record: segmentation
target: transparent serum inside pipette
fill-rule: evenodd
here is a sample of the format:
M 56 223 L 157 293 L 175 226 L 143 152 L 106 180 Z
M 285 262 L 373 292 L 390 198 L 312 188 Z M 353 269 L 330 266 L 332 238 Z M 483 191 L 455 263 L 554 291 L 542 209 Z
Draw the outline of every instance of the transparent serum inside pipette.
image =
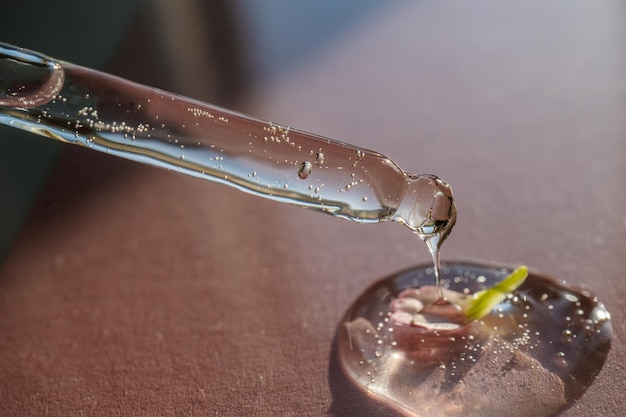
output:
M 440 245 L 453 227 L 456 215 L 451 189 L 444 181 L 432 175 L 414 175 L 406 173 L 391 160 L 380 153 L 304 132 L 141 85 L 15 47 L 0 44 L 0 122 L 54 139 L 77 144 L 126 158 L 229 185 L 260 196 L 309 208 L 354 221 L 368 223 L 394 221 L 405 225 L 427 242 L 435 260 Z

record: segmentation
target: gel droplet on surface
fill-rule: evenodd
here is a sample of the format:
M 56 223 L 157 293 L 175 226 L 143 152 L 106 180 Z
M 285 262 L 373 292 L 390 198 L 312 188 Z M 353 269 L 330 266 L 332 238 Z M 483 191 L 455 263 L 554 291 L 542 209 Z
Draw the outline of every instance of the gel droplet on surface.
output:
M 578 399 L 594 380 L 604 363 L 610 348 L 612 332 L 609 313 L 599 301 L 587 292 L 570 288 L 549 278 L 531 273 L 521 287 L 481 320 L 467 324 L 451 305 L 437 305 L 437 291 L 433 268 L 429 265 L 402 272 L 378 282 L 358 298 L 348 311 L 338 330 L 337 345 L 339 361 L 347 378 L 371 397 L 405 415 L 430 417 L 487 416 L 543 417 L 552 415 Z M 466 264 L 450 263 L 442 266 L 441 275 L 446 294 L 475 292 L 493 285 L 511 272 L 503 268 Z

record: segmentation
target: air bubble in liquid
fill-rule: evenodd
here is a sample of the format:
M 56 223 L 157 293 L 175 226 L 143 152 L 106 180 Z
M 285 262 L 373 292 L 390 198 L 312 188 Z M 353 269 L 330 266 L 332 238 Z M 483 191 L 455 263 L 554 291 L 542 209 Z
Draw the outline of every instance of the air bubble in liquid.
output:
M 310 174 L 312 170 L 312 164 L 308 161 L 304 161 L 299 165 L 298 170 L 298 177 L 301 179 L 307 179 Z
M 433 267 L 429 265 L 395 274 L 375 284 L 359 297 L 349 309 L 339 327 L 336 346 L 340 364 L 347 378 L 367 394 L 363 399 L 372 398 L 405 415 L 436 417 L 475 416 L 543 417 L 552 415 L 565 408 L 582 395 L 602 368 L 610 348 L 612 331 L 608 313 L 602 304 L 589 293 L 576 290 L 546 277 L 531 273 L 521 287 L 481 320 L 467 323 L 463 313 L 448 302 L 439 302 Z M 492 286 L 509 274 L 503 268 L 470 264 L 453 263 L 442 266 L 441 275 L 445 295 L 452 298 L 451 291 L 462 293 L 466 287 L 472 293 Z M 384 328 L 379 325 L 382 316 L 390 319 Z

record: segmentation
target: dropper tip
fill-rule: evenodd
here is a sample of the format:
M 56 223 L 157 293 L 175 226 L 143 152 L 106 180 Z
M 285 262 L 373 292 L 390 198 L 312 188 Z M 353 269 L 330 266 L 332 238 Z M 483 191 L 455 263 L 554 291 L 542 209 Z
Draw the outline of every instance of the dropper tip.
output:
M 444 181 L 433 175 L 407 175 L 407 188 L 402 201 L 396 213 L 396 221 L 404 224 L 419 235 L 421 239 L 435 245 L 440 246 L 450 233 L 456 222 L 457 214 L 451 187 Z

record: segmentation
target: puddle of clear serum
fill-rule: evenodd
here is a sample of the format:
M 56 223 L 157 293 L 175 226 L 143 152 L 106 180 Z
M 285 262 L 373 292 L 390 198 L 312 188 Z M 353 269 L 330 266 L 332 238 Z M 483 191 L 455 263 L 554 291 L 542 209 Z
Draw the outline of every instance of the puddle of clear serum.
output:
M 490 416 L 542 417 L 551 415 L 566 407 L 583 394 L 602 368 L 610 348 L 612 331 L 609 314 L 603 305 L 590 293 L 572 288 L 546 277 L 531 273 L 523 285 L 480 321 L 459 325 L 447 323 L 428 330 L 410 326 L 397 319 L 398 309 L 410 311 L 415 300 L 405 296 L 406 292 L 436 290 L 433 266 L 425 266 L 402 272 L 378 282 L 359 297 L 349 309 L 338 329 L 337 345 L 339 361 L 347 377 L 372 397 L 404 415 L 429 417 Z M 445 290 L 469 294 L 493 285 L 511 273 L 508 269 L 472 264 L 450 263 L 442 266 L 441 275 Z

